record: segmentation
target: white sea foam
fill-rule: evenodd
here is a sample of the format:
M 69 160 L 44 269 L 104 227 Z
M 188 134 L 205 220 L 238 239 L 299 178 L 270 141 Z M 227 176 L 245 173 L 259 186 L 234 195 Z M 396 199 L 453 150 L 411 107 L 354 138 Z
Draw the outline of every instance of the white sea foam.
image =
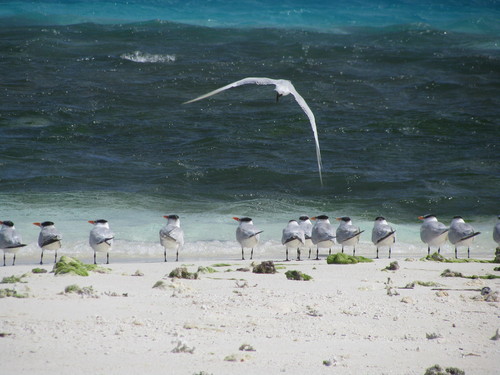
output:
M 168 63 L 176 61 L 176 56 L 167 54 L 166 55 L 158 54 L 152 54 L 146 53 L 139 51 L 134 51 L 136 52 L 122 54 L 120 57 L 123 59 L 139 63 Z

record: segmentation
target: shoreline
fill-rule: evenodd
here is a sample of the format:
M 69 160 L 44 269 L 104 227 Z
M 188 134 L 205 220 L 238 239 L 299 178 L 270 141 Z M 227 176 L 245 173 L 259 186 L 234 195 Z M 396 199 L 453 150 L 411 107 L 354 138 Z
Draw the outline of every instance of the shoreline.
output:
M 275 262 L 279 273 L 268 275 L 237 271 L 240 267 L 251 268 L 251 261 L 227 260 L 225 266 L 217 267 L 213 260 L 177 262 L 115 263 L 98 265 L 112 270 L 107 273 L 90 273 L 89 277 L 31 273 L 32 265 L 0 268 L 0 277 L 29 273 L 23 278 L 26 283 L 2 284 L 1 288 L 12 288 L 28 294 L 28 298 L 2 298 L 0 350 L 8 360 L 4 366 L 6 373 L 59 373 L 71 370 L 74 374 L 95 373 L 118 374 L 142 371 L 153 375 L 167 372 L 179 374 L 217 374 L 302 373 L 305 369 L 320 374 L 408 374 L 423 375 L 426 369 L 434 365 L 460 368 L 467 374 L 494 374 L 500 347 L 500 342 L 491 339 L 499 325 L 500 303 L 477 300 L 482 288 L 488 287 L 495 291 L 500 290 L 500 279 L 484 280 L 440 276 L 445 268 L 468 275 L 499 274 L 492 269 L 498 265 L 486 263 L 446 263 L 384 259 L 352 265 L 328 265 L 325 260 Z M 170 279 L 168 273 L 184 264 L 192 273 L 200 267 L 213 267 L 218 272 L 201 274 L 198 280 Z M 310 281 L 288 280 L 284 274 L 287 270 L 298 270 L 313 277 Z M 65 288 L 72 284 L 92 288 L 89 294 L 64 293 Z M 439 283 L 440 287 L 415 286 L 412 290 L 403 288 L 414 281 Z M 395 260 L 401 265 L 398 271 L 381 271 Z M 388 295 L 388 277 L 392 284 L 395 295 Z M 163 281 L 165 289 L 152 287 L 159 281 Z M 52 270 L 52 263 L 37 267 Z M 138 271 L 144 276 L 133 276 Z

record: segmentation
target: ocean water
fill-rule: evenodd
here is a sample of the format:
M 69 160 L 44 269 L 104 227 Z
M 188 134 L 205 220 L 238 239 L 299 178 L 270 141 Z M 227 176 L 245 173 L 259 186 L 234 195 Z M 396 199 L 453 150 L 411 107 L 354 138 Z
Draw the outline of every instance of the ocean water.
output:
M 106 218 L 117 236 L 111 261 L 162 260 L 158 234 L 165 214 L 179 214 L 187 242 L 180 259 L 237 259 L 240 252 L 234 233 L 237 225 L 232 216 L 250 216 L 264 232 L 255 258 L 283 258 L 281 231 L 288 221 L 301 215 L 350 216 L 365 232 L 356 253 L 373 257 L 376 251 L 370 240 L 374 217 L 382 215 L 396 228 L 398 237 L 393 256 L 425 256 L 427 247 L 420 242 L 418 216 L 431 212 L 448 225 L 454 215 L 460 215 L 482 232 L 472 247 L 472 256 L 493 257 L 492 229 L 500 212 L 500 25 L 500 4 L 496 1 L 319 1 L 279 1 L 207 1 L 0 1 L 0 220 L 13 220 L 28 246 L 18 253 L 18 262 L 32 262 L 38 257 L 36 221 L 52 220 L 64 235 L 63 253 L 91 258 L 88 220 Z M 319 182 L 313 136 L 306 116 L 290 95 L 276 102 L 272 86 L 242 86 L 193 104 L 181 103 L 249 75 L 290 79 L 315 113 L 323 159 L 323 187 Z M 447 256 L 453 253 L 450 244 L 443 249 Z

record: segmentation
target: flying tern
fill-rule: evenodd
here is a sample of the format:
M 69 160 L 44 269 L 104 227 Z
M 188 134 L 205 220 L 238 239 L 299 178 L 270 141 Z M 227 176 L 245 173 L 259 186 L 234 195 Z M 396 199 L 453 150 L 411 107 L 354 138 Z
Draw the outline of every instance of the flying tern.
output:
M 264 85 L 275 85 L 276 98 L 277 102 L 281 96 L 285 96 L 291 94 L 293 95 L 296 101 L 308 117 L 310 122 L 316 146 L 316 152 L 318 168 L 321 185 L 323 185 L 322 176 L 322 168 L 321 155 L 315 117 L 312 111 L 302 96 L 297 91 L 293 85 L 289 80 L 279 79 L 274 79 L 262 77 L 247 77 L 217 89 L 194 99 L 185 102 L 182 104 L 186 104 L 201 100 L 229 89 L 243 85 L 249 84 Z
M 42 251 L 41 253 L 40 264 L 43 264 L 43 258 L 44 250 L 50 250 L 55 251 L 54 263 L 58 262 L 57 261 L 57 250 L 61 248 L 61 243 L 62 237 L 60 233 L 56 228 L 53 222 L 49 221 L 45 221 L 41 223 L 37 222 L 33 223 L 33 224 L 41 228 L 38 239 L 38 244 Z
M 180 225 L 180 220 L 178 215 L 167 215 L 163 217 L 168 220 L 166 225 L 159 231 L 161 245 L 164 247 L 164 261 L 167 262 L 167 257 L 166 255 L 167 249 L 172 249 L 176 250 L 176 261 L 178 261 L 179 250 L 184 244 L 184 232 Z

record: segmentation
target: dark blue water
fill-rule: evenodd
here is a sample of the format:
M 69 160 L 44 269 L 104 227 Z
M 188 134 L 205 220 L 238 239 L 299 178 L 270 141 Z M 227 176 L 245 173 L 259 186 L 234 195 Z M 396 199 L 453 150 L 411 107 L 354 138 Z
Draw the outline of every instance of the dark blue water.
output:
M 417 216 L 431 212 L 447 223 L 458 214 L 484 232 L 476 243 L 476 250 L 489 255 L 494 244 L 490 234 L 499 212 L 500 170 L 500 90 L 500 7 L 497 1 L 450 1 L 396 2 L 338 1 L 310 2 L 294 0 L 271 3 L 260 1 L 137 1 L 119 2 L 43 1 L 0 1 L 0 203 L 2 219 L 13 220 L 34 253 L 37 229 L 31 222 L 52 219 L 67 236 L 68 251 L 87 251 L 88 220 L 107 218 L 118 237 L 117 250 L 132 254 L 138 247 L 141 254 L 160 251 L 156 236 L 164 214 L 178 213 L 187 232 L 187 250 L 198 256 L 234 251 L 234 216 L 250 216 L 265 230 L 262 254 L 279 247 L 280 232 L 288 220 L 305 213 L 311 215 L 349 216 L 369 233 L 375 216 L 383 215 L 400 230 L 399 253 L 422 252 Z M 290 95 L 276 104 L 273 87 L 243 86 L 202 101 L 182 106 L 185 101 L 247 76 L 290 79 L 316 115 L 323 159 L 324 187 L 319 184 L 313 138 L 307 118 Z M 368 233 L 362 240 L 367 255 L 373 250 Z

